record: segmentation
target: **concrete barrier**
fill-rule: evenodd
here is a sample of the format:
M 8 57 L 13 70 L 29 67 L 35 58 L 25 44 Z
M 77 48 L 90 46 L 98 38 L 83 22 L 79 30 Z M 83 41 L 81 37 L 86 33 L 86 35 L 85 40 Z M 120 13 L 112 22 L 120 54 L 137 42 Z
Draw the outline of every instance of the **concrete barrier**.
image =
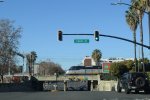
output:
M 117 81 L 105 81 L 101 80 L 98 85 L 97 88 L 98 91 L 116 91 Z
M 0 92 L 18 92 L 33 91 L 42 91 L 43 89 L 43 82 L 40 82 L 33 77 L 32 76 L 31 80 L 23 82 L 19 83 L 21 82 L 17 83 L 19 82 L 15 83 L 1 83 L 0 86 Z
M 35 90 L 31 87 L 31 83 L 27 82 L 25 83 L 6 83 L 0 84 L 0 92 L 20 92 L 29 91 L 33 91 Z

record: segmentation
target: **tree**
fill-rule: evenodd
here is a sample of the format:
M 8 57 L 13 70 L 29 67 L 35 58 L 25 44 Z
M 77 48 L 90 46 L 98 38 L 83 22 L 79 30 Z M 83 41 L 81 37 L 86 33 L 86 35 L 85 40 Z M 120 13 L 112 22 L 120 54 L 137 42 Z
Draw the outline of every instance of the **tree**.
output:
M 32 72 L 34 73 L 34 65 L 37 58 L 37 55 L 35 51 L 32 51 L 31 54 L 32 68 Z
M 14 21 L 11 21 L 7 19 L 4 19 L 0 20 L 0 68 L 1 66 L 0 70 L 1 68 L 0 72 L 2 81 L 3 83 L 3 75 L 6 74 L 15 61 L 14 56 L 15 58 L 15 54 L 13 52 L 18 50 L 19 39 L 21 36 L 21 34 L 20 34 L 22 30 L 21 29 L 20 27 L 15 28 L 13 24 L 14 24 Z
M 146 6 L 146 10 L 149 14 L 150 12 L 150 0 L 143 0 L 143 3 L 144 1 Z
M 139 59 L 138 62 L 139 67 L 139 71 L 141 71 L 146 68 L 147 69 L 146 67 L 149 67 L 150 63 L 149 65 L 149 59 L 148 58 L 144 58 L 144 62 L 143 59 Z M 144 63 L 144 68 L 143 66 Z
M 143 28 L 142 21 L 145 9 L 146 9 L 146 5 L 145 0 L 131 0 L 132 5 L 133 7 L 132 8 L 136 13 L 137 16 L 138 14 L 140 28 L 140 41 L 142 45 L 143 43 Z M 142 59 L 144 62 L 144 56 L 143 45 L 141 48 L 142 55 Z M 145 72 L 144 65 L 143 63 L 143 72 Z
M 136 32 L 139 21 L 137 15 L 134 13 L 132 8 L 130 8 L 128 12 L 127 10 L 126 17 L 126 21 L 130 28 L 133 32 L 133 36 L 134 46 L 134 55 L 135 67 L 135 71 L 137 71 L 137 63 L 136 50 Z
M 149 63 L 149 59 L 148 58 L 144 58 L 144 61 L 141 60 L 143 59 L 139 59 L 139 63 L 144 62 L 144 64 L 148 64 Z
M 122 62 L 122 63 L 126 65 L 127 69 L 130 71 L 135 71 L 136 67 L 135 69 L 135 64 L 133 60 L 126 60 Z
M 29 74 L 31 77 L 33 73 L 34 75 L 34 65 L 37 58 L 37 55 L 35 51 L 32 51 L 32 52 L 26 55 L 28 68 L 29 68 Z
M 22 72 L 23 68 L 22 67 L 24 66 L 19 66 L 13 65 L 11 68 L 11 74 L 20 73 Z
M 116 63 L 112 63 L 110 67 L 110 73 L 115 76 L 119 78 L 122 74 L 129 71 L 129 70 L 125 64 L 121 62 L 114 62 Z
M 53 62 L 49 60 L 50 61 L 42 61 L 39 65 L 39 74 L 42 75 L 54 75 L 54 73 L 56 73 L 60 75 L 60 74 L 64 74 L 65 72 L 61 67 L 60 65 Z
M 92 57 L 95 62 L 96 62 L 96 65 L 99 65 L 100 60 L 102 56 L 102 54 L 100 50 L 96 49 L 92 52 Z
M 27 64 L 29 72 L 30 77 L 32 75 L 31 70 L 31 54 L 27 54 L 26 57 Z

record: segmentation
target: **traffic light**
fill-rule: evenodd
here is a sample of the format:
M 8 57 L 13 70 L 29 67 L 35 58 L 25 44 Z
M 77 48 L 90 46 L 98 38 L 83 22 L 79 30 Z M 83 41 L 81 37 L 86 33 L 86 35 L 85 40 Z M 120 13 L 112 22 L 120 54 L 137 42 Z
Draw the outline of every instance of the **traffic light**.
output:
M 95 31 L 94 35 L 95 41 L 99 41 L 99 32 L 97 31 Z
M 61 41 L 62 41 L 62 37 L 63 39 L 62 35 L 62 31 L 58 31 L 58 40 Z

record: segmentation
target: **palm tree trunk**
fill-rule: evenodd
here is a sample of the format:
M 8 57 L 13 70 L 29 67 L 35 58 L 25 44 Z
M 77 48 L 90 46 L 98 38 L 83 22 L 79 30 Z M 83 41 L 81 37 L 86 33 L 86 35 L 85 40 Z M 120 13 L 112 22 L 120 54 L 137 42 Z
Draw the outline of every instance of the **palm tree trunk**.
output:
M 142 19 L 142 15 L 140 13 L 139 17 L 140 27 L 140 41 L 142 45 L 143 43 L 143 32 Z M 142 58 L 142 60 L 143 64 L 142 62 L 143 72 L 145 72 L 144 63 L 144 56 L 143 45 L 141 48 Z
M 31 77 L 31 68 L 29 64 L 29 74 Z
M 134 30 L 133 34 L 134 46 L 134 55 L 135 67 L 135 72 L 137 72 L 137 63 L 136 50 L 136 32 Z
M 31 66 L 31 62 L 29 60 L 29 66 L 28 64 L 29 70 L 29 75 L 31 78 L 32 75 L 31 70 L 32 70 Z
M 30 60 L 29 65 L 29 74 L 31 78 L 32 75 L 32 62 Z
M 32 63 L 32 71 L 34 77 L 34 60 Z
M 33 76 L 33 65 L 31 60 L 31 76 Z

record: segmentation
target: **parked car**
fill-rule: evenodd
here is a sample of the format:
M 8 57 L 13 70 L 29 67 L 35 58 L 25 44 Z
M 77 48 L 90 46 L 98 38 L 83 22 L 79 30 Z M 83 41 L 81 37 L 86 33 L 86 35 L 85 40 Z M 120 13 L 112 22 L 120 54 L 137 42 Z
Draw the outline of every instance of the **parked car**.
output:
M 117 92 L 121 92 L 122 89 L 124 89 L 126 94 L 128 94 L 132 91 L 130 90 L 135 90 L 136 93 L 139 93 L 140 90 L 144 90 L 145 93 L 149 92 L 149 82 L 148 77 L 146 73 L 138 72 L 127 72 L 129 73 L 125 73 L 119 78 L 117 86 Z

